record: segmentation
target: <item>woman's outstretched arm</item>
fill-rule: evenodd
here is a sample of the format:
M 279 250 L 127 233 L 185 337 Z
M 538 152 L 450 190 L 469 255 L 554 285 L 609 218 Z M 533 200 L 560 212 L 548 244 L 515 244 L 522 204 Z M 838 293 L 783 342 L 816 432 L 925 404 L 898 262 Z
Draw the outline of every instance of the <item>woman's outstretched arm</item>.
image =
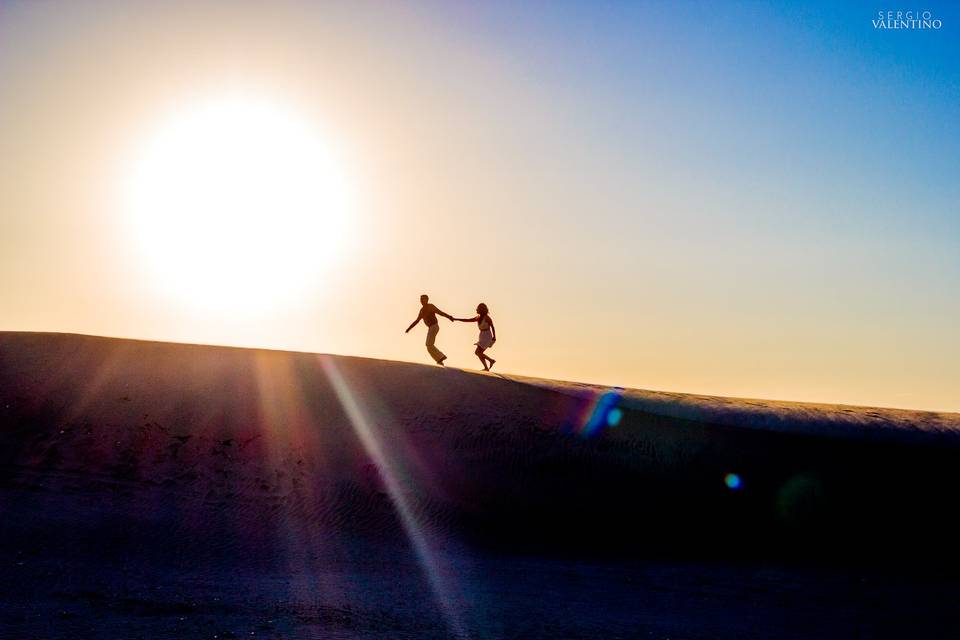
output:
M 480 316 L 475 316 L 472 318 L 453 318 L 454 321 L 469 322 L 473 322 L 478 321 L 479 317 Z

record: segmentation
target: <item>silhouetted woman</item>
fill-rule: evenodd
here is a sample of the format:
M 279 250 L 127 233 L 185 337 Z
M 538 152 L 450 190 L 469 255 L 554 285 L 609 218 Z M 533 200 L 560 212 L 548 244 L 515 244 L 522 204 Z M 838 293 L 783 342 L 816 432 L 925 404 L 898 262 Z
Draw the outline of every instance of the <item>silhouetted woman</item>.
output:
M 485 350 L 493 346 L 496 341 L 496 334 L 494 325 L 492 319 L 489 315 L 487 304 L 481 303 L 475 308 L 478 315 L 472 318 L 454 318 L 455 321 L 468 322 L 477 322 L 480 331 L 475 353 L 480 360 L 485 371 L 489 371 L 496 361 L 484 354 Z

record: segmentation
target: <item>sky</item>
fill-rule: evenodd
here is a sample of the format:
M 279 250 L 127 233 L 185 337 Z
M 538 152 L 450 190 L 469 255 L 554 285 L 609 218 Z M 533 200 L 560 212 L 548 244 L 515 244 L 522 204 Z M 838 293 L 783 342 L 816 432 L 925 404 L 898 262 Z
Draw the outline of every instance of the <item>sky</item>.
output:
M 491 352 L 502 372 L 631 387 L 747 397 L 960 411 L 960 10 L 946 1 L 899 7 L 874 3 L 499 2 L 30 2 L 0 1 L 0 330 L 62 331 L 137 338 L 288 349 L 426 362 L 423 326 L 405 336 L 424 292 L 443 310 L 467 317 L 482 300 L 497 324 L 498 342 Z M 278 104 L 314 129 L 350 193 L 346 229 L 326 237 L 314 224 L 292 244 L 249 253 L 233 273 L 248 273 L 256 265 L 294 291 L 282 302 L 251 285 L 244 305 L 214 305 L 184 293 L 200 274 L 179 243 L 209 243 L 213 262 L 219 255 L 217 235 L 189 238 L 191 226 L 177 227 L 152 246 L 127 200 L 133 165 L 174 114 L 189 114 L 223 94 Z M 475 368 L 476 326 L 442 324 L 438 342 L 453 366 Z M 918 8 L 942 21 L 940 29 L 884 30 L 873 26 L 878 11 Z M 327 257 L 309 276 L 288 256 L 315 253 Z M 262 221 L 277 217 L 276 205 L 263 207 Z M 230 235 L 230 210 L 217 223 Z M 173 184 L 162 171 L 152 184 Z

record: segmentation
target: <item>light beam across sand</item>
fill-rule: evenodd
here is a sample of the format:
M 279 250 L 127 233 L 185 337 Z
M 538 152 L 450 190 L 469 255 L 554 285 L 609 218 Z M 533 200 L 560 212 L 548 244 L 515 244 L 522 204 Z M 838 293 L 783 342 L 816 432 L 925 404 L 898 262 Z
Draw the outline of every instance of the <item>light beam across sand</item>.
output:
M 444 577 L 444 572 L 439 559 L 431 548 L 425 532 L 408 502 L 394 467 L 376 435 L 375 429 L 332 359 L 328 357 L 321 357 L 321 364 L 350 422 L 367 453 L 374 462 L 407 536 L 415 551 L 451 632 L 458 638 L 468 637 L 459 612 L 452 596 L 453 590 Z

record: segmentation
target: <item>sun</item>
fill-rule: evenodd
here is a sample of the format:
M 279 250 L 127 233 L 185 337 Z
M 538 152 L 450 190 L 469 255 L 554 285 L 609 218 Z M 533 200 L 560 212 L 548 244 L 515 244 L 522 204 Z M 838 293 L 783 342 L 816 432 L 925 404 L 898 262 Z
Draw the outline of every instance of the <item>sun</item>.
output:
M 260 99 L 231 96 L 201 102 L 168 117 L 148 136 L 129 165 L 123 198 L 123 212 L 136 252 L 158 287 L 182 302 L 219 312 L 269 312 L 315 292 L 343 252 L 353 216 L 351 190 L 329 143 L 311 120 L 279 104 Z

